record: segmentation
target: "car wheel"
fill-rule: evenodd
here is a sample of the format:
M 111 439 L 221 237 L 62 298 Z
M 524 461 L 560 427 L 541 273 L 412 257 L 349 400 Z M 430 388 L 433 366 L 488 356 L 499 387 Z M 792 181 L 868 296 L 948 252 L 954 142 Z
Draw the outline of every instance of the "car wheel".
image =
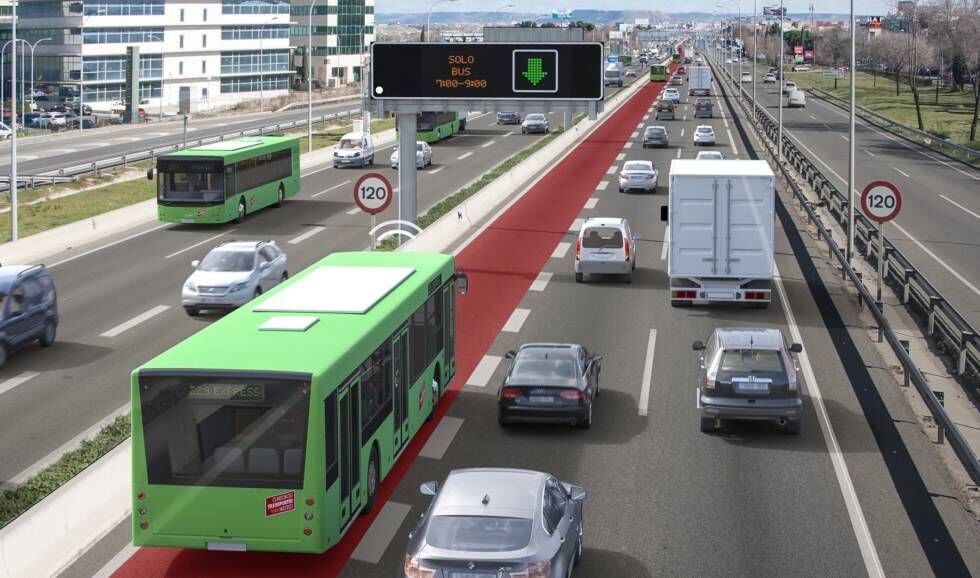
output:
M 237 214 L 235 219 L 236 223 L 242 223 L 247 213 L 246 206 L 244 198 L 243 197 L 238 205 Z
M 288 271 L 284 271 L 281 276 L 280 281 L 280 283 L 285 282 L 288 278 L 289 276 Z
M 626 190 L 622 187 L 619 187 L 619 191 L 620 193 L 624 193 L 625 191 Z
M 592 403 L 590 402 L 587 408 L 586 417 L 580 421 L 577 425 L 583 429 L 587 429 L 591 427 L 593 419 Z
M 584 280 L 584 274 L 576 271 L 575 276 L 575 282 L 578 283 L 582 283 Z
M 184 309 L 187 314 L 192 317 L 196 317 L 200 314 L 200 310 L 196 307 L 190 306 L 185 306 Z
M 6 345 L 0 343 L 0 369 L 5 365 L 7 358 L 7 350 Z
M 499 427 L 508 427 L 510 422 L 506 419 L 502 413 L 498 413 L 498 419 L 497 419 Z
M 633 274 L 631 269 L 631 271 L 625 275 L 625 277 L 624 282 L 628 284 L 632 283 Z
M 380 484 L 380 476 L 378 464 L 378 451 L 376 445 L 372 450 L 371 456 L 369 460 L 367 473 L 368 477 L 367 482 L 367 495 L 365 504 L 360 513 L 363 516 L 369 514 L 373 509 L 377 501 L 378 491 Z
M 579 529 L 577 542 L 575 556 L 574 555 L 573 565 L 577 566 L 580 563 L 584 553 L 584 517 L 579 524 Z
M 784 433 L 791 435 L 798 435 L 801 430 L 801 420 L 788 420 L 784 425 Z
M 253 299 L 257 298 L 257 297 L 261 296 L 262 292 L 261 286 L 257 286 L 255 290 L 253 295 Z
M 700 431 L 703 433 L 715 433 L 715 419 L 710 417 L 700 417 Z
M 280 183 L 277 194 L 277 198 L 276 202 L 274 206 L 278 208 L 282 206 L 285 200 L 284 185 Z
M 636 267 L 636 264 L 635 257 L 631 265 L 631 269 L 635 271 Z
M 45 326 L 44 330 L 39 340 L 40 345 L 43 347 L 49 347 L 54 344 L 56 336 L 56 325 L 53 321 L 49 321 Z

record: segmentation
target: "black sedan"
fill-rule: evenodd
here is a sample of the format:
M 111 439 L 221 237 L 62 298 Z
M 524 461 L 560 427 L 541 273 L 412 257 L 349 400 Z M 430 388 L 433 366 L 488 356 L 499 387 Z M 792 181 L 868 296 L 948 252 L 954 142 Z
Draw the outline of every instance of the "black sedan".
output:
M 599 390 L 602 356 L 589 353 L 585 347 L 576 344 L 542 343 L 525 344 L 516 352 L 510 351 L 505 356 L 513 362 L 498 393 L 498 421 L 502 427 L 515 422 L 565 423 L 588 428 L 592 425 L 593 406 Z

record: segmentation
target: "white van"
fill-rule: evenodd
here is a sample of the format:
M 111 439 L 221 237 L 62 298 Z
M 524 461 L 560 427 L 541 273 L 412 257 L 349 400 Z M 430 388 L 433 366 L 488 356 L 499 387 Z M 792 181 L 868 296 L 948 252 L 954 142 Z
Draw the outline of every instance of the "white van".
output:
M 363 167 L 373 164 L 375 151 L 372 134 L 363 132 L 352 132 L 344 135 L 336 146 L 334 153 L 334 167 L 352 166 Z
M 636 244 L 638 237 L 631 229 L 625 218 L 589 218 L 583 223 L 577 242 L 574 269 L 576 282 L 580 283 L 584 281 L 586 275 L 623 275 L 627 283 L 631 282 L 636 265 Z

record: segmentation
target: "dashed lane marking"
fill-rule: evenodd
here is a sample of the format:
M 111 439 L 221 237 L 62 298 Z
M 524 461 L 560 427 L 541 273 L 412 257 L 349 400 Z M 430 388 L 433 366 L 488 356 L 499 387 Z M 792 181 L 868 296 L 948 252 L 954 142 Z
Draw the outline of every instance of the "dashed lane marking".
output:
M 489 355 L 484 356 L 470 375 L 465 385 L 477 387 L 485 387 L 492 377 L 497 367 L 503 358 L 499 356 Z
M 237 230 L 233 228 L 218 234 L 214 235 L 194 244 L 179 250 L 166 256 L 165 259 L 169 259 L 194 249 L 202 245 L 206 244 L 230 233 Z
M 608 187 L 609 183 L 609 181 L 601 181 L 596 185 L 596 190 L 600 191 L 604 190 Z
M 578 232 L 582 227 L 584 223 L 585 219 L 583 218 L 576 218 L 571 225 L 568 232 Z
M 319 226 L 315 226 L 301 234 L 288 241 L 288 244 L 294 245 L 298 244 L 323 231 L 326 227 Z
M 523 308 L 516 308 L 512 313 L 508 320 L 503 327 L 501 331 L 512 333 L 519 333 L 532 310 Z
M 568 242 L 559 242 L 556 246 L 552 253 L 551 258 L 556 259 L 563 259 L 566 255 L 572 244 Z
M 377 565 L 411 509 L 410 505 L 398 502 L 388 501 L 381 509 L 367 531 L 363 536 L 350 558 Z
M 158 305 L 139 315 L 100 334 L 100 337 L 109 338 L 113 338 L 145 322 L 170 309 L 170 306 L 164 305 Z
M 597 204 L 598 200 L 598 198 L 592 197 L 587 200 L 584 206 L 585 209 L 594 209 Z
M 640 416 L 646 416 L 648 412 L 648 408 L 653 371 L 653 366 L 657 333 L 657 329 L 651 329 L 649 335 L 647 348 L 641 385 L 641 392 L 638 407 Z
M 317 193 L 311 195 L 311 198 L 316 198 L 322 195 L 337 189 L 343 186 L 351 183 L 351 180 L 347 180 L 343 182 L 332 186 L 324 190 Z
M 40 375 L 40 372 L 30 371 L 25 371 L 16 376 L 12 377 L 0 382 L 0 395 L 13 389 Z
M 470 152 L 467 152 L 458 157 L 457 156 L 457 160 L 463 160 L 474 154 L 471 150 Z
M 444 416 L 440 421 L 422 449 L 419 454 L 420 456 L 437 460 L 442 459 L 463 424 L 464 420 L 458 417 Z
M 532 291 L 543 292 L 546 288 L 549 282 L 553 276 L 553 273 L 541 271 L 538 275 L 534 281 L 528 289 Z

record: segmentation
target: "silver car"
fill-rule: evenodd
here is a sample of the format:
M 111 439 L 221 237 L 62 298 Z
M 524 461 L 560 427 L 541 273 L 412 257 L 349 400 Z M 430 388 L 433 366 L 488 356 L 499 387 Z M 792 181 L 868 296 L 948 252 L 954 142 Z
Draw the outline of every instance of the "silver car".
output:
M 576 247 L 575 269 L 575 282 L 583 282 L 586 274 L 597 275 L 624 275 L 626 282 L 631 282 L 636 265 L 636 243 L 638 236 L 633 233 L 627 220 L 623 218 L 590 218 L 585 221 L 580 232 Z
M 443 486 L 432 480 L 421 484 L 420 493 L 434 498 L 410 534 L 401 574 L 403 578 L 568 578 L 583 555 L 585 489 L 563 482 L 551 475 L 527 470 L 495 468 L 451 470 Z
M 200 261 L 192 261 L 195 272 L 187 279 L 182 288 L 181 303 L 188 315 L 197 316 L 201 310 L 237 308 L 288 278 L 287 256 L 273 241 L 230 241 L 215 247 Z
M 666 126 L 660 125 L 655 125 L 653 126 L 647 126 L 644 131 L 643 140 L 643 148 L 651 147 L 669 146 L 669 130 Z
M 626 161 L 619 175 L 619 192 L 626 192 L 630 190 L 641 190 L 647 192 L 656 192 L 658 184 L 659 174 L 658 170 L 651 161 L 643 160 L 638 160 L 634 161 Z M 646 144 L 646 134 L 644 137 L 644 147 Z M 665 142 L 667 138 L 665 134 L 664 138 Z
M 537 133 L 548 133 L 550 130 L 548 119 L 544 114 L 535 113 L 527 115 L 522 123 L 522 134 Z
M 701 432 L 709 433 L 721 426 L 724 419 L 741 420 L 758 420 L 776 422 L 789 434 L 799 434 L 803 410 L 798 374 L 800 369 L 794 355 L 802 351 L 802 344 L 787 344 L 780 330 L 769 328 L 716 328 L 706 343 L 695 341 L 692 348 L 698 353 L 698 390 L 697 401 Z
M 715 133 L 713 129 L 710 125 L 698 125 L 693 134 L 693 143 L 695 146 L 700 145 L 714 145 L 716 141 Z
M 431 146 L 427 143 L 423 141 L 416 141 L 416 167 L 422 169 L 432 164 L 432 160 L 433 154 Z M 399 158 L 399 149 L 396 147 L 390 157 L 390 164 L 391 168 L 396 169 L 398 168 Z

